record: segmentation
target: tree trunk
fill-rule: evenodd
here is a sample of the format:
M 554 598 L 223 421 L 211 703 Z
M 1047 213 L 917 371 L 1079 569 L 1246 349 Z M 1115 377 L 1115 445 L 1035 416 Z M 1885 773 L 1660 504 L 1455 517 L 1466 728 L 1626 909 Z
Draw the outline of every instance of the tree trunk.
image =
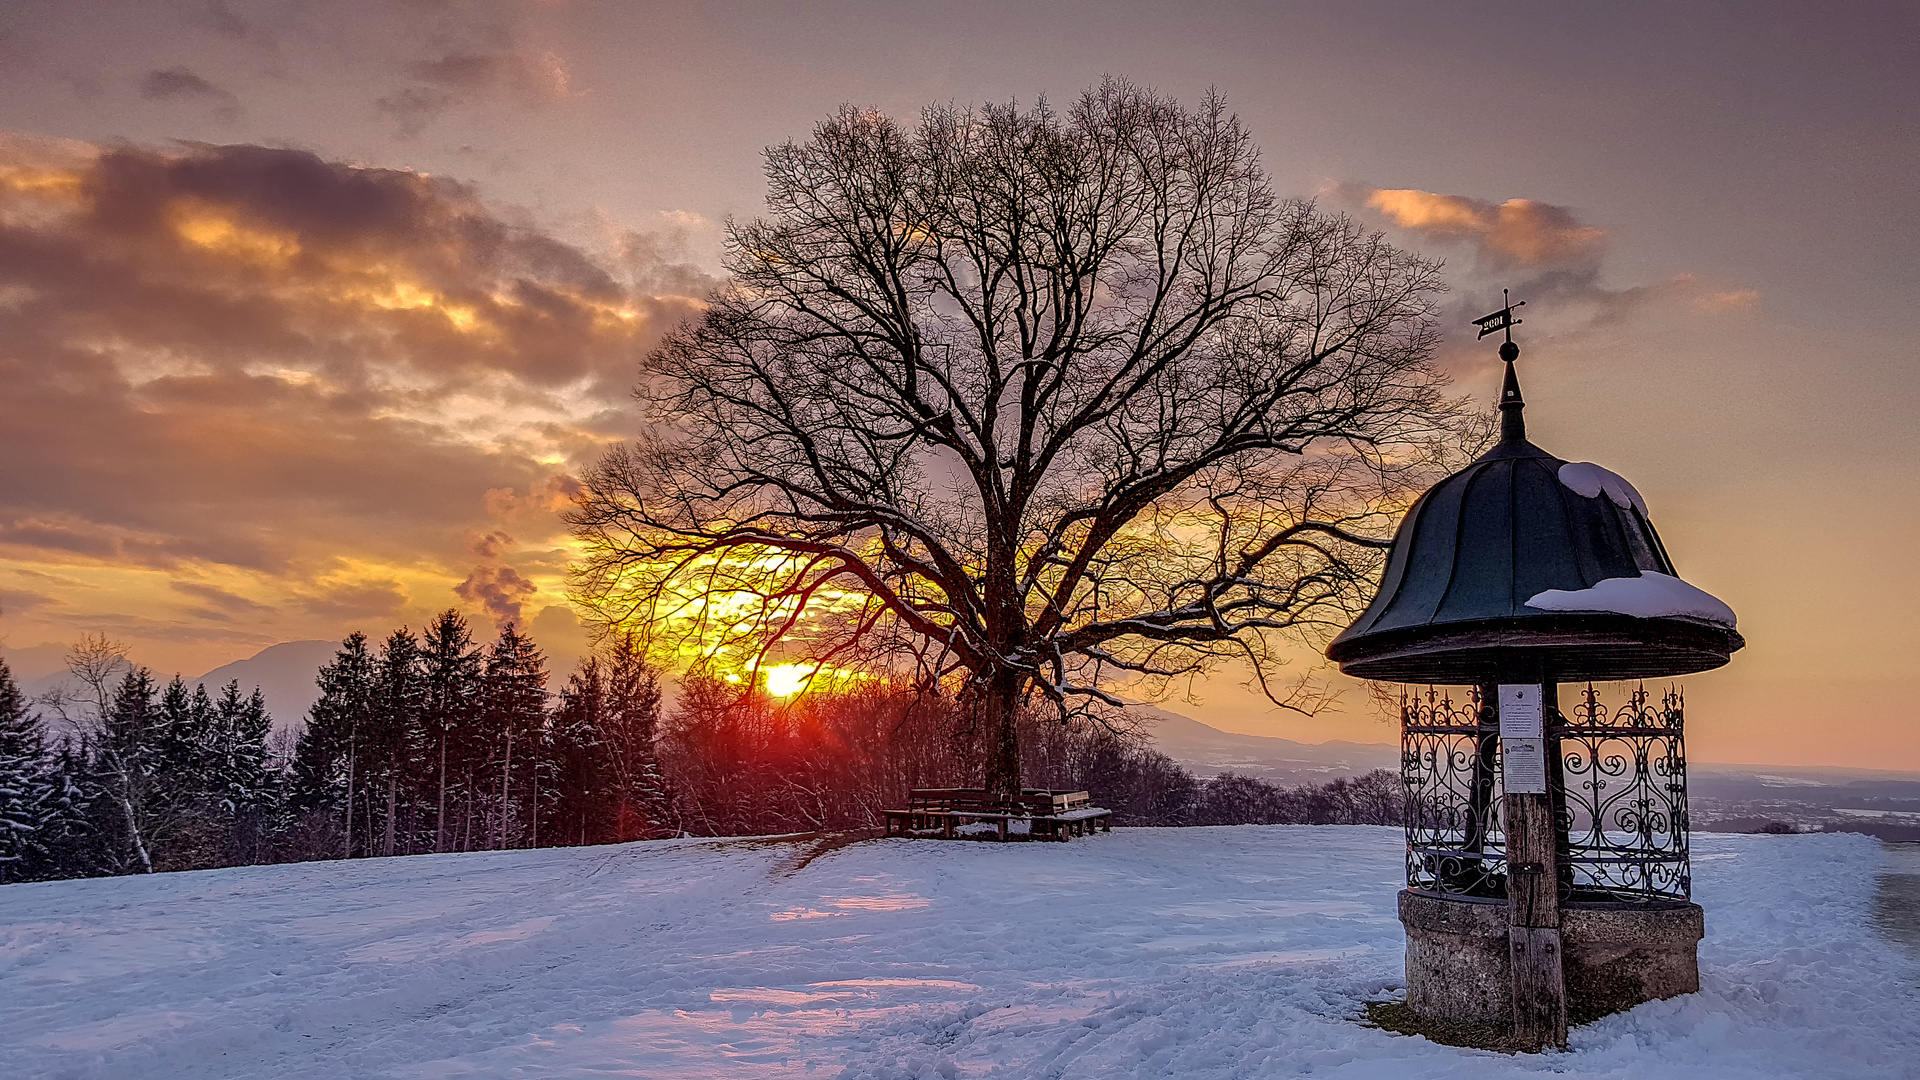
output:
M 355 737 L 350 729 L 347 766 L 346 789 L 345 857 L 350 859 L 353 855 L 354 782 L 354 771 L 356 756 Z
M 511 808 L 509 796 L 511 765 L 512 739 L 510 729 L 505 741 L 502 783 L 502 792 L 499 819 L 500 823 L 499 834 L 496 840 L 496 847 L 503 849 L 509 846 L 507 842 L 508 821 Z
M 129 798 L 123 793 L 119 799 L 136 853 L 143 871 L 150 874 L 154 872 L 150 857 L 139 828 L 136 813 Z
M 983 731 L 987 741 L 985 787 L 991 793 L 1016 796 L 1022 791 L 1020 753 L 1017 723 L 1020 680 L 1012 674 L 997 674 L 990 679 L 981 702 Z
M 394 856 L 397 795 L 397 778 L 394 770 L 390 766 L 386 798 L 386 814 L 383 833 L 382 854 L 386 857 Z
M 446 797 L 446 735 L 442 731 L 439 741 L 438 789 L 436 815 L 436 835 L 434 852 L 444 852 L 446 843 L 445 817 Z

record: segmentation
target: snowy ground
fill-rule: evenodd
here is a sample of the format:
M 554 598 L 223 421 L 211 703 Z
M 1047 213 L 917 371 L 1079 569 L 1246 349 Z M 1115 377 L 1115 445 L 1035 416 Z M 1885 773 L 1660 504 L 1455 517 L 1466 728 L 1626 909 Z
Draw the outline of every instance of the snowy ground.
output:
M 1696 836 L 1697 898 L 1709 912 L 1701 994 L 1644 1006 L 1575 1031 L 1571 1053 L 1516 1058 L 1444 1047 L 1355 1024 L 1359 1004 L 1401 987 L 1400 833 L 1366 826 L 1121 830 L 1062 846 L 878 840 L 831 853 L 794 872 L 796 844 L 694 841 L 299 865 L 0 887 L 0 1074 L 10 1077 L 973 1077 L 1568 1077 L 1689 1078 L 1809 1076 L 1857 1079 L 1920 1077 L 1920 964 L 1871 929 L 1875 875 L 1889 867 L 1878 843 L 1859 836 Z

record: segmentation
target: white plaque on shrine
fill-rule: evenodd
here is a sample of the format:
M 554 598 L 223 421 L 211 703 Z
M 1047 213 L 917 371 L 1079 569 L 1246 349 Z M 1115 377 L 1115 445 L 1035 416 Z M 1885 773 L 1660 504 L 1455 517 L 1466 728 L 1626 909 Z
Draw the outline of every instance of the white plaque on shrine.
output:
M 1502 739 L 1539 739 L 1543 737 L 1543 705 L 1540 685 L 1536 683 L 1523 684 L 1502 684 L 1498 686 L 1498 713 L 1500 732 Z
M 1502 738 L 1501 743 L 1503 788 L 1507 794 L 1545 793 L 1547 789 L 1545 750 L 1545 740 L 1541 738 Z

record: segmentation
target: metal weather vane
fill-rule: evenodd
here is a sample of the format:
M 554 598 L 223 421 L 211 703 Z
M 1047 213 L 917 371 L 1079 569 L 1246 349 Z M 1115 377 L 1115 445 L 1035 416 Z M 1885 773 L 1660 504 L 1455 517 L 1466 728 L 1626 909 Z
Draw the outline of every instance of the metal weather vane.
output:
M 1506 341 L 1511 342 L 1511 327 L 1520 324 L 1524 321 L 1514 317 L 1515 310 L 1527 302 L 1523 300 L 1517 303 L 1508 302 L 1508 290 L 1503 289 L 1503 308 L 1473 321 L 1480 329 L 1478 337 L 1483 338 L 1489 334 L 1502 330 L 1506 331 Z

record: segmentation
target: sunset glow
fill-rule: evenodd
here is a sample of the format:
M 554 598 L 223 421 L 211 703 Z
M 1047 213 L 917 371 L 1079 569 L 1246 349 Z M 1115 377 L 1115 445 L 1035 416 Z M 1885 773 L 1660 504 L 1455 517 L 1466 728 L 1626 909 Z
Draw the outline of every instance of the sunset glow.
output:
M 1535 12 L 1490 41 L 1484 21 L 1436 8 L 1322 4 L 1194 13 L 1139 3 L 1102 10 L 1005 5 L 973 24 L 913 6 L 721 19 L 699 6 L 317 4 L 310 11 L 237 1 L 215 5 L 22 5 L 5 20 L 0 107 L 0 652 L 31 679 L 51 674 L 80 634 L 107 633 L 161 672 L 202 673 L 278 644 L 412 625 L 454 606 L 490 630 L 514 622 L 565 672 L 594 642 L 567 593 L 579 552 L 562 519 L 592 463 L 655 423 L 632 397 L 641 359 L 719 285 L 722 224 L 764 212 L 763 149 L 800 138 L 845 103 L 910 121 L 927 102 L 1064 101 L 1105 74 L 1123 74 L 1191 103 L 1216 86 L 1252 132 L 1279 195 L 1312 198 L 1445 265 L 1438 354 L 1458 394 L 1490 403 L 1500 371 L 1468 322 L 1506 289 L 1524 298 L 1528 427 L 1542 447 L 1634 477 L 1683 576 L 1737 608 L 1750 646 L 1729 668 L 1688 680 L 1695 759 L 1920 769 L 1919 589 L 1908 539 L 1916 533 L 1920 307 L 1907 266 L 1920 239 L 1902 178 L 1920 166 L 1911 113 L 1910 18 L 1866 10 L 1717 21 L 1650 7 Z M 702 664 L 745 680 L 762 654 L 761 690 L 785 700 L 819 688 L 806 646 L 766 651 L 763 630 L 792 609 L 758 594 L 778 566 L 713 568 L 727 589 L 675 592 L 657 613 L 676 670 Z M 1232 730 L 1310 741 L 1390 739 L 1359 685 L 1316 718 L 1276 712 L 1232 668 L 1171 691 L 1170 707 Z M 823 592 L 807 621 L 848 617 L 860 597 Z M 1287 672 L 1327 674 L 1303 645 Z
M 763 669 L 762 674 L 767 693 L 775 697 L 784 698 L 793 696 L 803 691 L 816 672 L 814 668 L 796 664 L 782 664 Z

